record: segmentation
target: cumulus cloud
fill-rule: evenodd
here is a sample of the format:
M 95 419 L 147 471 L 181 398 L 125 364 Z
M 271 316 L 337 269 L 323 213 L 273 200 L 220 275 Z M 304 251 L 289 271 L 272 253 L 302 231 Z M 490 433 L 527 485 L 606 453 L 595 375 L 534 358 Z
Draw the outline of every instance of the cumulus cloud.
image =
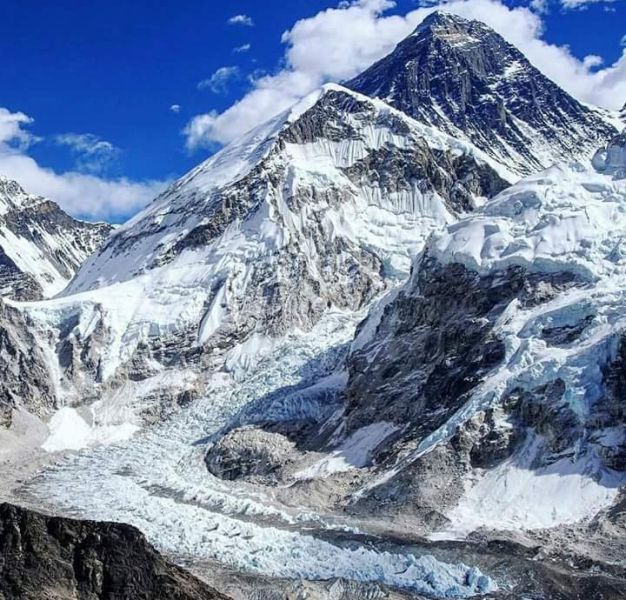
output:
M 32 123 L 33 119 L 23 113 L 19 112 L 14 113 L 5 108 L 0 107 L 0 147 L 5 146 L 8 148 L 17 147 L 24 149 L 36 140 L 34 136 L 22 127 Z
M 170 107 L 170 111 L 177 114 L 178 113 L 180 113 L 182 107 L 178 104 L 172 104 Z
M 226 93 L 228 90 L 228 86 L 231 81 L 239 78 L 239 68 L 235 66 L 225 66 L 216 70 L 210 77 L 199 82 L 197 86 L 199 90 L 208 89 L 217 94 L 222 93 Z
M 250 51 L 251 47 L 251 44 L 247 43 L 240 46 L 234 48 L 233 51 L 236 53 L 244 53 Z
M 437 9 L 484 21 L 522 51 L 536 67 L 580 100 L 612 109 L 620 107 L 626 98 L 626 53 L 613 64 L 598 70 L 598 59 L 594 57 L 580 59 L 573 55 L 568 47 L 549 43 L 543 39 L 544 25 L 540 14 L 526 6 L 508 6 L 501 0 L 443 0 L 433 5 L 419 7 L 403 15 L 390 15 L 387 11 L 394 6 L 393 0 L 353 0 L 299 21 L 281 37 L 286 47 L 282 69 L 275 74 L 257 78 L 251 91 L 223 113 L 212 112 L 194 117 L 185 128 L 187 147 L 192 148 L 227 143 L 247 130 L 277 114 L 325 82 L 344 80 L 354 76 L 388 53 L 430 13 Z
M 76 158 L 76 162 L 75 167 L 78 171 L 97 174 L 106 172 L 109 167 L 120 156 L 120 149 L 109 142 L 101 139 L 96 135 L 88 133 L 84 134 L 70 133 L 65 133 L 54 137 L 55 144 L 68 147 Z
M 14 113 L 5 108 L 0 108 L 0 174 L 17 181 L 29 192 L 53 199 L 69 213 L 83 218 L 113 220 L 130 215 L 144 206 L 164 188 L 166 183 L 157 181 L 137 182 L 126 179 L 107 179 L 93 174 L 76 171 L 58 173 L 51 169 L 39 165 L 35 159 L 28 155 L 28 147 L 36 138 L 24 127 L 32 123 L 32 119 L 22 113 Z M 89 136 L 79 141 L 79 134 L 65 134 L 75 136 L 74 141 L 76 147 L 95 141 Z M 68 143 L 71 138 L 65 138 Z
M 228 24 L 233 25 L 239 25 L 253 27 L 254 23 L 253 19 L 249 16 L 245 14 L 237 14 L 232 17 L 228 20 Z

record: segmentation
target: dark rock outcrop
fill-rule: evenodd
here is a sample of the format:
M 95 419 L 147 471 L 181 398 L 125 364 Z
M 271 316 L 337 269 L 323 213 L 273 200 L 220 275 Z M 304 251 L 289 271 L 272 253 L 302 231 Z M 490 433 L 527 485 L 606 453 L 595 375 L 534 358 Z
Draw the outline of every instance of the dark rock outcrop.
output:
M 17 309 L 4 302 L 0 299 L 0 427 L 9 426 L 12 410 L 20 405 L 37 414 L 41 415 L 55 404 L 56 398 L 53 381 L 38 332 L 28 318 Z
M 209 587 L 184 570 L 169 563 L 148 543 L 139 531 L 128 525 L 75 520 L 45 516 L 10 504 L 1 504 L 0 509 L 0 599 L 5 600 L 228 600 L 225 596 Z

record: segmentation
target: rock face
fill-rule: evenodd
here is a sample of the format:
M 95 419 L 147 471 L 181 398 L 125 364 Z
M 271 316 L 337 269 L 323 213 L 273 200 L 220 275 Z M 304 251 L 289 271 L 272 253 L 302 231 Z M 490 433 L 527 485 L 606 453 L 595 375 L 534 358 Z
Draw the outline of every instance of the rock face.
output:
M 391 422 L 403 427 L 411 438 L 424 438 L 446 423 L 465 402 L 470 391 L 477 386 L 487 373 L 505 359 L 505 346 L 494 331 L 494 324 L 511 302 L 516 299 L 521 309 L 549 299 L 577 283 L 575 277 L 569 273 L 545 275 L 529 274 L 522 268 L 512 267 L 504 271 L 497 271 L 481 277 L 459 264 L 441 265 L 426 254 L 415 267 L 415 275 L 411 282 L 386 309 L 376 330 L 375 339 L 350 355 L 349 364 L 350 379 L 347 390 L 346 423 L 349 432 L 378 421 Z
M 17 309 L 7 304 L 0 297 L 0 426 L 5 427 L 11 423 L 11 410 L 20 405 L 37 414 L 42 415 L 56 404 L 56 395 L 53 376 L 49 369 L 49 364 L 42 347 L 42 339 L 38 337 L 36 329 L 31 321 Z
M 514 47 L 483 23 L 436 11 L 424 20 L 411 36 L 402 41 L 392 53 L 346 84 L 350 88 L 370 96 L 380 98 L 419 121 L 436 127 L 460 139 L 467 139 L 518 174 L 525 175 L 538 171 L 560 161 L 586 159 L 617 132 L 600 113 L 579 103 L 541 73 Z
M 36 300 L 54 295 L 62 290 L 88 256 L 97 249 L 112 230 L 110 224 L 77 221 L 65 213 L 53 202 L 44 198 L 27 194 L 16 182 L 0 177 L 0 297 L 7 297 L 19 300 Z
M 227 600 L 225 596 L 210 588 L 181 569 L 168 563 L 145 539 L 139 531 L 128 525 L 71 520 L 44 516 L 12 505 L 2 504 L 0 508 L 0 597 L 7 600 Z

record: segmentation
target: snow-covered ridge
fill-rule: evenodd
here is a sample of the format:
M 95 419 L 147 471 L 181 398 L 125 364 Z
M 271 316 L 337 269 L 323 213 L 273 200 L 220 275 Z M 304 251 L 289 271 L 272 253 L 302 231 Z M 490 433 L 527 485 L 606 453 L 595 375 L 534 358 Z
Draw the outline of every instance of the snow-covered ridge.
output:
M 505 269 L 513 264 L 533 271 L 554 272 L 569 271 L 591 281 L 618 276 L 626 266 L 626 260 L 622 248 L 622 232 L 626 226 L 626 183 L 623 178 L 626 174 L 625 145 L 618 145 L 617 138 L 593 162 L 602 172 L 580 164 L 558 165 L 522 181 L 506 190 L 471 218 L 462 220 L 447 229 L 447 233 L 433 240 L 428 246 L 428 252 L 442 263 L 457 262 L 480 273 Z
M 347 186 L 348 182 L 339 171 L 348 168 L 372 152 L 389 144 L 405 148 L 420 137 L 433 149 L 463 154 L 491 167 L 505 180 L 513 181 L 516 175 L 468 142 L 460 141 L 435 128 L 413 121 L 410 117 L 379 100 L 372 99 L 335 84 L 327 84 L 278 116 L 241 137 L 178 180 L 143 211 L 114 231 L 108 243 L 86 263 L 64 295 L 124 280 L 159 265 L 163 258 L 193 229 L 208 223 L 216 212 L 221 211 L 225 195 L 235 196 L 230 202 L 243 206 L 243 212 L 235 209 L 226 217 L 240 227 L 263 200 L 259 198 L 247 206 L 242 197 L 248 179 L 258 176 L 255 186 L 268 185 L 267 175 L 278 170 L 292 169 L 294 184 L 310 185 Z M 355 121 L 358 133 L 353 138 L 347 130 L 351 117 L 346 113 L 346 131 L 341 140 L 319 139 L 312 143 L 285 143 L 280 140 L 315 105 L 332 93 L 352 97 L 355 103 L 368 108 L 382 124 Z M 408 127 L 409 136 L 392 133 L 382 122 L 385 114 Z M 273 192 L 248 188 L 248 194 Z M 218 241 L 216 235 L 206 242 Z M 273 221 L 281 215 L 270 216 Z

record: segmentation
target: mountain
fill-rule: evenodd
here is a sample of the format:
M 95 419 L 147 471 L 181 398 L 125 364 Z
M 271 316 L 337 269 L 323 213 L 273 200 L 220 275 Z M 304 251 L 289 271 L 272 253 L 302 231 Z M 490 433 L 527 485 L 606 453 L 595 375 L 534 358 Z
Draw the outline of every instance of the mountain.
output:
M 425 19 L 410 36 L 398 44 L 394 51 L 344 85 L 368 96 L 379 98 L 423 123 L 434 126 L 459 139 L 467 140 L 520 175 L 528 175 L 558 162 L 588 158 L 617 132 L 611 121 L 598 110 L 581 104 L 546 77 L 527 60 L 522 53 L 482 22 L 470 21 L 448 13 L 435 12 Z
M 141 597 L 156 600 L 228 600 L 225 596 L 212 589 L 181 569 L 169 563 L 147 543 L 143 535 L 134 528 L 123 524 L 84 522 L 42 515 L 13 505 L 0 504 L 0 596 L 7 600 L 133 600 Z
M 626 123 L 626 103 L 620 111 L 620 117 L 624 123 L 625 125 Z
M 27 194 L 17 182 L 0 177 L 0 297 L 8 297 L 20 300 L 34 300 L 55 295 L 65 287 L 85 259 L 99 246 L 112 230 L 110 225 L 102 223 L 91 223 L 75 220 L 60 209 L 57 204 L 44 198 Z
M 508 185 L 482 152 L 413 120 L 383 103 L 331 84 L 287 112 L 243 137 L 186 175 L 129 222 L 112 232 L 106 243 L 88 259 L 60 298 L 21 309 L 39 330 L 46 351 L 52 396 L 65 404 L 97 397 L 102 391 L 128 381 L 155 381 L 156 389 L 146 385 L 153 407 L 137 408 L 148 419 L 158 418 L 152 411 L 160 396 L 170 408 L 203 391 L 205 375 L 222 365 L 227 351 L 229 368 L 235 370 L 293 329 L 311 329 L 329 309 L 356 311 L 364 307 L 390 285 L 407 275 L 413 255 L 423 244 L 430 232 L 456 220 Z M 20 398 L 20 389 L 5 381 L 5 395 Z M 185 368 L 189 378 L 165 374 Z M 133 398 L 134 407 L 142 407 L 141 399 Z
M 0 301 L 0 400 L 7 428 L 0 437 L 11 440 L 37 416 L 47 420 L 36 443 L 37 474 L 3 481 L 0 492 L 85 518 L 133 524 L 160 550 L 184 560 L 238 597 L 402 598 L 407 596 L 575 598 L 601 591 L 605 598 L 620 598 L 626 576 L 610 555 L 626 548 L 622 493 L 624 465 L 623 354 L 624 205 L 624 136 L 615 135 L 593 156 L 573 164 L 567 143 L 583 149 L 585 136 L 609 137 L 602 117 L 540 79 L 499 89 L 509 115 L 524 90 L 535 89 L 541 110 L 522 127 L 516 116 L 517 146 L 484 114 L 471 113 L 484 137 L 453 129 L 459 139 L 384 102 L 339 85 L 329 85 L 231 144 L 180 179 L 90 255 L 63 293 L 38 303 Z M 475 60 L 499 59 L 501 40 L 488 29 L 438 15 L 419 28 L 414 39 L 439 38 L 451 88 L 461 79 L 444 45 L 472 46 Z M 527 145 L 568 161 L 518 180 L 521 172 L 538 171 L 546 154 L 531 161 Z M 5 465 L 20 459 L 20 448 L 2 444 Z M 460 22 L 474 37 L 454 33 Z

